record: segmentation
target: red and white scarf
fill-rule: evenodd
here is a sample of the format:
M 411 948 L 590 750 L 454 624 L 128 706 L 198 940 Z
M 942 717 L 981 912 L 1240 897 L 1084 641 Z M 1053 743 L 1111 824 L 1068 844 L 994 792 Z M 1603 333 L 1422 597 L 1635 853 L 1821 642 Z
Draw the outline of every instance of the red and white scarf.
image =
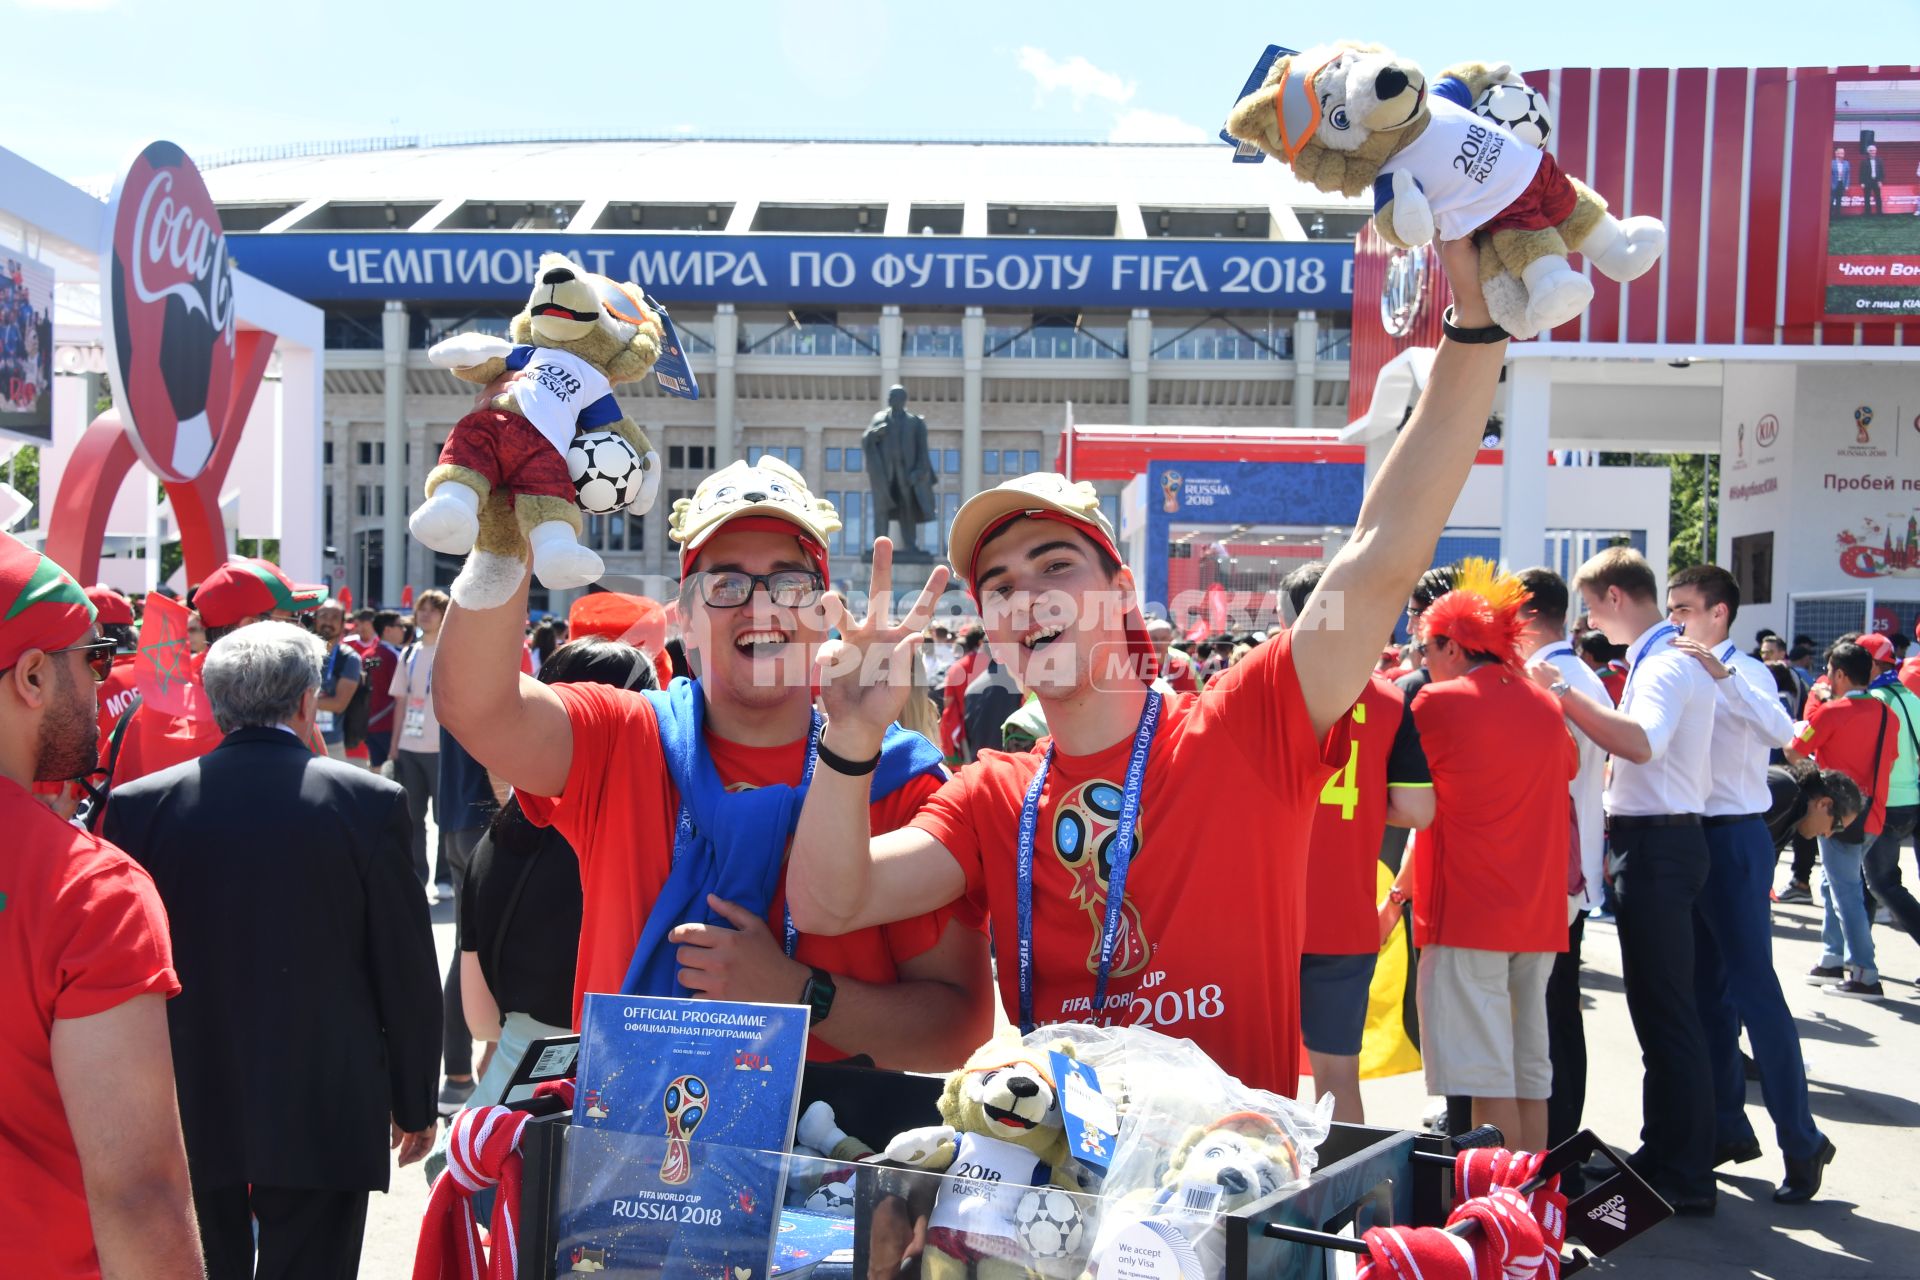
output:
M 463 1110 L 451 1123 L 446 1168 L 432 1186 L 416 1253 L 413 1280 L 518 1280 L 518 1233 L 523 1167 L 519 1144 L 531 1116 L 499 1105 Z M 483 1234 L 472 1206 L 472 1195 L 489 1188 L 497 1188 L 489 1230 Z M 543 1085 L 535 1093 L 559 1095 L 571 1104 L 573 1080 Z

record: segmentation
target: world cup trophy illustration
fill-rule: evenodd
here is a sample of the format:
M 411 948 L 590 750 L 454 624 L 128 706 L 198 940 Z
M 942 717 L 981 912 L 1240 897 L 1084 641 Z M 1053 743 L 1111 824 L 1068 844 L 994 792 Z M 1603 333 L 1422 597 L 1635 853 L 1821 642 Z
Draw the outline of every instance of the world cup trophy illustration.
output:
M 1105 924 L 1110 875 L 1123 799 L 1123 788 L 1105 779 L 1093 779 L 1074 788 L 1065 795 L 1055 812 L 1055 854 L 1074 876 L 1071 899 L 1087 913 L 1094 929 L 1087 963 L 1089 972 L 1098 972 L 1101 935 Z M 1123 904 L 1120 928 L 1115 944 L 1111 976 L 1126 977 L 1145 969 L 1151 952 L 1137 908 L 1129 900 Z M 1137 818 L 1131 849 L 1137 856 L 1143 843 Z M 1104 1011 L 1094 1010 L 1096 1019 Z
M 1183 482 L 1182 475 L 1174 470 L 1163 473 L 1161 484 L 1163 492 L 1163 510 L 1168 514 L 1178 514 L 1180 507 L 1179 503 Z
M 709 1100 L 708 1085 L 698 1076 L 683 1075 L 670 1082 L 663 1095 L 663 1109 L 666 1117 L 668 1148 L 659 1171 L 660 1180 L 665 1184 L 678 1185 L 688 1182 L 691 1176 L 690 1148 L 688 1142 L 707 1112 Z

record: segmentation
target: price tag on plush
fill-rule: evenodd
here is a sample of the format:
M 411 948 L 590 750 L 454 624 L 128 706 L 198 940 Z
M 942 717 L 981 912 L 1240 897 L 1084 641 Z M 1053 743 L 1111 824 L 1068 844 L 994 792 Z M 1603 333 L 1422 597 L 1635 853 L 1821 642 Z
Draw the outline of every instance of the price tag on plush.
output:
M 1063 1119 L 1071 1151 L 1078 1160 L 1104 1175 L 1108 1170 L 1117 1139 L 1119 1119 L 1116 1107 L 1101 1091 L 1097 1074 L 1091 1066 L 1056 1051 L 1050 1054 L 1051 1066 L 1059 1083 Z

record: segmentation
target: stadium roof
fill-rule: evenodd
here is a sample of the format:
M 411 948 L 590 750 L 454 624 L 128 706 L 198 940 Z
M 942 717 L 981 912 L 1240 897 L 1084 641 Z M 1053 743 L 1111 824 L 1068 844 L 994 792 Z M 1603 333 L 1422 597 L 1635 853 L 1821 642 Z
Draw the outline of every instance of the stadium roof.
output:
M 1236 234 L 1293 239 L 1305 235 L 1292 210 L 1331 212 L 1330 237 L 1346 238 L 1368 211 L 1367 203 L 1313 190 L 1277 163 L 1233 164 L 1223 143 L 1182 145 L 962 141 L 857 141 L 656 139 L 471 141 L 418 138 L 292 145 L 210 159 L 203 167 L 208 186 L 233 229 L 426 229 L 477 225 L 470 215 L 453 218 L 463 206 L 492 202 L 541 206 L 575 230 L 610 229 L 605 207 L 699 206 L 715 230 L 828 230 L 756 217 L 763 206 L 862 207 L 876 211 L 859 228 L 904 235 L 928 227 L 951 234 L 1021 234 L 1020 212 L 1037 205 L 1118 211 L 1112 230 L 1039 228 L 1037 234 L 1174 235 Z M 1213 231 L 1173 222 L 1182 210 L 1253 211 L 1257 226 Z M 404 205 L 368 222 L 330 218 L 324 208 Z M 224 211 L 235 206 L 261 206 L 252 227 L 236 224 Z M 630 226 L 656 226 L 636 212 Z

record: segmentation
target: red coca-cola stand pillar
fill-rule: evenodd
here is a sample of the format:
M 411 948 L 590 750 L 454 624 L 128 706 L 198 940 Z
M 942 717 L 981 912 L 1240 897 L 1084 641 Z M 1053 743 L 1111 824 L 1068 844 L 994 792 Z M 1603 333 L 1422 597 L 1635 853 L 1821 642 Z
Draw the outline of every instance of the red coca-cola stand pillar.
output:
M 196 167 L 177 145 L 157 141 L 143 149 L 113 189 L 104 222 L 101 255 L 102 332 L 115 405 L 90 423 L 68 462 L 47 522 L 46 552 L 83 583 L 98 580 L 103 537 L 115 496 L 137 461 L 159 478 L 173 506 L 190 583 L 200 581 L 227 557 L 227 537 L 219 496 L 274 348 L 274 334 L 236 325 L 233 273 L 217 211 Z

